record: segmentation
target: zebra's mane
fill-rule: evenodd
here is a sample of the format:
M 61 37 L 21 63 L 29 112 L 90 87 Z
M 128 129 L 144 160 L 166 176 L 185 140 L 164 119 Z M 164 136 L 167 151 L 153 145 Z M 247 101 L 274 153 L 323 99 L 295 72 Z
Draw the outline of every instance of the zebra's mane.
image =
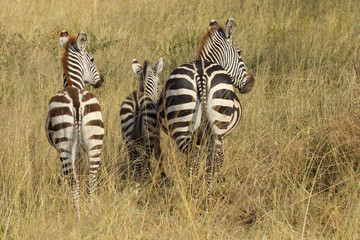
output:
M 76 36 L 70 36 L 64 46 L 64 50 L 61 61 L 62 61 L 63 69 L 64 73 L 66 77 L 66 81 L 67 83 L 65 87 L 70 87 L 72 86 L 72 82 L 68 70 L 69 72 L 68 65 L 68 55 L 69 51 L 79 51 L 76 44 L 77 38 Z
M 147 70 L 148 67 L 150 66 L 149 61 L 145 60 L 143 65 L 142 74 L 139 81 L 140 81 L 139 84 L 139 91 L 140 91 L 144 92 L 145 90 L 145 81 Z
M 210 26 L 208 31 L 203 35 L 199 48 L 196 60 L 201 60 L 201 58 L 200 56 L 203 49 L 206 44 L 208 39 L 215 33 L 213 32 L 220 32 L 225 38 L 225 32 L 223 28 L 221 27 L 220 27 L 217 23 Z

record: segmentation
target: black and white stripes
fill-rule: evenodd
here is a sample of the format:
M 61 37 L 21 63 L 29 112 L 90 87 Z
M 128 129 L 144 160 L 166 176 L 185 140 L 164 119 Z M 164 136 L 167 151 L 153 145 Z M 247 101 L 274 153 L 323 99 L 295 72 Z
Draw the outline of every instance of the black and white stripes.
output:
M 235 92 L 234 86 L 242 93 L 250 92 L 254 84 L 254 78 L 249 74 L 241 56 L 241 52 L 237 46 L 233 44 L 232 37 L 236 24 L 231 17 L 226 23 L 225 29 L 221 28 L 215 20 L 211 21 L 208 32 L 202 38 L 197 60 L 183 65 L 175 69 L 170 75 L 158 99 L 159 74 L 164 66 L 162 57 L 153 68 L 146 60 L 142 67 L 135 58 L 132 63 L 133 70 L 139 77 L 139 90 L 132 93 L 123 101 L 120 112 L 122 136 L 125 141 L 129 156 L 130 169 L 134 171 L 134 178 L 137 183 L 141 183 L 148 178 L 150 169 L 150 156 L 154 153 L 161 169 L 162 159 L 160 145 L 160 127 L 175 140 L 178 147 L 181 151 L 190 155 L 190 179 L 198 170 L 200 156 L 203 152 L 206 159 L 205 170 L 206 185 L 209 186 L 215 173 L 220 171 L 224 159 L 222 141 L 239 123 L 242 113 L 241 104 Z M 80 218 L 79 197 L 79 175 L 84 174 L 84 166 L 88 165 L 90 198 L 93 193 L 97 182 L 96 177 L 101 161 L 101 152 L 104 134 L 104 128 L 100 106 L 94 95 L 84 89 L 84 84 L 88 83 L 96 87 L 102 86 L 103 81 L 94 64 L 94 57 L 86 50 L 87 36 L 82 32 L 76 37 L 69 37 L 68 32 L 62 31 L 60 38 L 60 43 L 65 49 L 62 59 L 64 75 L 64 89 L 51 98 L 46 126 L 46 131 L 49 142 L 58 151 L 63 169 L 63 174 L 69 177 L 71 185 L 74 190 L 75 203 L 78 215 Z M 208 187 L 207 199 L 209 199 L 209 189 Z
M 182 152 L 192 154 L 192 161 L 190 165 L 190 174 L 197 171 L 199 149 L 195 146 L 199 145 L 207 149 L 206 176 L 207 185 L 209 186 L 215 170 L 220 170 L 223 162 L 222 139 L 232 131 L 240 121 L 241 115 L 241 106 L 234 90 L 234 85 L 243 93 L 247 93 L 253 88 L 254 78 L 249 74 L 240 54 L 241 52 L 233 43 L 231 38 L 235 28 L 235 22 L 231 17 L 227 22 L 224 30 L 215 21 L 211 21 L 209 30 L 202 40 L 197 61 L 184 64 L 173 71 L 167 81 L 158 101 L 157 117 L 162 129 L 174 139 Z
M 135 91 L 124 100 L 121 106 L 120 113 L 122 132 L 123 137 L 125 140 L 129 155 L 130 168 L 134 171 L 134 177 L 136 182 L 141 182 L 148 177 L 150 165 L 150 157 L 153 151 L 160 164 L 161 164 L 160 133 L 156 118 L 156 111 L 157 91 L 159 79 L 158 75 L 162 70 L 163 64 L 163 60 L 161 57 L 158 63 L 153 67 L 147 62 L 145 62 L 143 68 L 134 58 L 132 65 L 134 71 L 139 77 L 139 91 Z
M 97 172 L 101 162 L 101 151 L 104 133 L 104 127 L 99 103 L 93 94 L 83 89 L 85 81 L 98 87 L 102 84 L 103 80 L 96 69 L 91 56 L 86 50 L 86 35 L 82 32 L 76 37 L 69 37 L 68 33 L 63 31 L 60 37 L 60 41 L 65 50 L 62 58 L 64 74 L 65 88 L 53 96 L 49 103 L 49 110 L 46 125 L 46 134 L 50 144 L 57 150 L 61 161 L 63 171 L 63 175 L 69 177 L 69 181 L 74 191 L 75 204 L 78 217 L 80 217 L 79 196 L 79 175 L 85 175 L 88 171 L 89 181 L 89 186 L 90 201 L 95 190 L 97 179 Z M 87 165 L 88 169 L 84 169 Z
M 93 63 L 94 59 L 92 55 L 86 49 L 87 37 L 85 33 L 81 32 L 75 41 L 68 42 L 69 34 L 65 31 L 63 31 L 60 36 L 60 43 L 66 50 L 63 55 L 62 59 L 62 63 L 64 71 L 64 88 L 70 86 L 74 87 L 78 89 L 84 89 L 84 83 L 88 83 L 96 88 L 101 86 L 103 82 L 103 78 L 98 72 Z
M 254 78 L 248 74 L 247 69 L 241 57 L 241 50 L 233 43 L 232 38 L 234 32 L 236 27 L 236 24 L 233 18 L 229 18 L 225 26 L 225 30 L 221 28 L 215 20 L 212 20 L 209 25 L 209 29 L 208 33 L 204 35 L 199 51 L 198 58 L 203 61 L 207 61 L 211 62 L 216 63 L 223 67 L 230 77 L 233 84 L 243 94 L 248 92 L 252 89 L 254 82 Z

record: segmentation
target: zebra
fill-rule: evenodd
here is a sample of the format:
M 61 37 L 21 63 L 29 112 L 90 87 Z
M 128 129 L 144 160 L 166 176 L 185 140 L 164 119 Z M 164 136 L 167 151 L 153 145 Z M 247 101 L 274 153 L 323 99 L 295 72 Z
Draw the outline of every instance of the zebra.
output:
M 163 58 L 160 58 L 157 64 L 153 68 L 148 61 L 144 61 L 143 68 L 136 59 L 133 59 L 132 66 L 134 73 L 139 76 L 139 87 L 138 91 L 135 91 L 125 98 L 121 105 L 120 112 L 122 135 L 125 141 L 129 156 L 130 169 L 134 172 L 134 180 L 139 184 L 148 178 L 150 166 L 150 158 L 153 151 L 156 159 L 159 161 L 159 167 L 161 171 L 161 176 L 164 178 L 165 174 L 162 170 L 162 166 L 160 142 L 160 130 L 156 116 L 156 104 L 158 96 L 158 87 L 159 79 L 158 75 L 161 73 L 163 66 Z
M 209 203 L 210 185 L 215 172 L 220 172 L 224 158 L 222 146 L 223 139 L 232 132 L 239 122 L 242 114 L 241 104 L 234 90 L 234 86 L 243 94 L 250 92 L 254 84 L 254 78 L 248 71 L 246 66 L 241 57 L 241 50 L 233 43 L 232 38 L 236 25 L 234 18 L 229 18 L 223 29 L 214 19 L 210 22 L 208 31 L 202 38 L 198 53 L 197 60 L 180 66 L 171 73 L 160 95 L 157 105 L 157 119 L 162 129 L 174 139 L 179 149 L 184 153 L 190 155 L 189 170 L 191 187 L 193 175 L 198 172 L 200 147 L 206 150 L 205 178 L 207 189 L 207 204 Z
M 51 99 L 49 103 L 49 110 L 46 122 L 46 135 L 49 142 L 57 151 L 62 165 L 62 173 L 68 180 L 73 191 L 77 216 L 80 218 L 79 193 L 80 184 L 79 179 L 80 175 L 87 173 L 89 182 L 88 191 L 91 203 L 97 183 L 97 173 L 101 160 L 101 152 L 104 133 L 104 127 L 99 103 L 95 96 L 88 91 L 84 90 L 84 83 L 88 83 L 92 85 L 96 88 L 101 86 L 104 80 L 94 65 L 94 58 L 86 49 L 87 41 L 87 37 L 85 33 L 81 32 L 76 36 L 70 36 L 67 31 L 62 31 L 60 35 L 60 42 L 64 50 L 62 58 L 62 63 L 64 74 L 64 89 L 56 93 Z M 83 157 L 87 158 L 85 163 Z

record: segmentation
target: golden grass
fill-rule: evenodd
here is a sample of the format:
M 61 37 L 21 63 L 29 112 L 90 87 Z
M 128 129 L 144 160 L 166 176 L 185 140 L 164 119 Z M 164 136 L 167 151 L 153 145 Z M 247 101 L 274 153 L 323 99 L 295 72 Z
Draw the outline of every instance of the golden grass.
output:
M 5 0 L 0 3 L 0 239 L 302 239 L 360 239 L 360 183 L 359 179 L 360 141 L 360 56 L 359 51 L 360 21 L 360 5 L 355 1 L 254 1 L 193 1 L 166 0 L 162 1 L 95 1 L 89 2 L 67 1 L 15 1 Z M 136 191 L 132 182 L 124 178 L 119 165 L 124 165 L 126 157 L 120 131 L 119 107 L 121 102 L 138 84 L 131 68 L 132 59 L 156 61 L 160 56 L 164 57 L 164 72 L 160 75 L 163 82 L 172 70 L 181 64 L 194 60 L 200 39 L 211 19 L 216 19 L 222 26 L 230 16 L 238 22 L 234 40 L 243 51 L 243 58 L 257 80 L 254 89 L 248 95 L 239 95 L 243 108 L 243 117 L 235 132 L 225 140 L 224 184 L 214 184 L 210 208 L 206 214 L 192 201 L 187 199 L 186 157 L 178 152 L 172 141 L 162 133 L 162 147 L 167 157 L 166 168 L 169 178 L 166 183 L 159 186 L 149 184 Z M 92 210 L 86 198 L 81 199 L 82 221 L 77 221 L 69 188 L 61 180 L 60 162 L 55 151 L 46 140 L 44 128 L 49 98 L 62 88 L 59 35 L 63 28 L 76 35 L 81 29 L 86 32 L 90 41 L 88 47 L 95 57 L 95 63 L 105 77 L 105 85 L 99 89 L 90 89 L 98 98 L 102 107 L 106 131 L 103 149 L 103 163 L 100 176 L 101 180 L 95 206 Z

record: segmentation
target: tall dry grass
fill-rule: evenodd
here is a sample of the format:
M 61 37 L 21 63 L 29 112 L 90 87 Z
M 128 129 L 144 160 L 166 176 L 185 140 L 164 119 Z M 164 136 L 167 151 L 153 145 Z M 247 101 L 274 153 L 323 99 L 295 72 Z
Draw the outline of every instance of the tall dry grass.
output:
M 154 1 L 95 1 L 90 2 L 66 1 L 13 1 L 0 1 L 0 217 L 0 238 L 5 239 L 260 239 L 360 239 L 360 183 L 359 179 L 360 113 L 360 49 L 360 6 L 357 1 L 281 1 L 212 1 L 180 1 L 176 0 Z M 122 170 L 127 158 L 120 132 L 119 106 L 121 102 L 136 86 L 136 78 L 131 69 L 131 59 L 156 61 L 160 56 L 164 57 L 163 82 L 174 68 L 195 58 L 200 39 L 212 18 L 223 24 L 229 17 L 234 17 L 237 23 L 234 40 L 243 51 L 243 58 L 256 78 L 256 85 L 250 94 L 239 96 L 243 106 L 243 117 L 235 132 L 225 140 L 224 184 L 213 185 L 211 203 L 207 213 L 186 196 L 188 187 L 184 155 L 178 152 L 173 142 L 163 134 L 162 145 L 166 158 L 166 170 L 169 177 L 164 184 L 148 184 L 137 190 Z M 89 49 L 95 57 L 95 63 L 105 77 L 105 85 L 100 89 L 90 89 L 99 98 L 106 128 L 99 192 L 93 210 L 85 197 L 81 199 L 82 221 L 77 221 L 69 188 L 61 179 L 61 167 L 55 151 L 47 142 L 44 130 L 48 102 L 52 95 L 62 89 L 61 49 L 58 37 L 63 28 L 76 35 L 82 29 L 89 35 Z

